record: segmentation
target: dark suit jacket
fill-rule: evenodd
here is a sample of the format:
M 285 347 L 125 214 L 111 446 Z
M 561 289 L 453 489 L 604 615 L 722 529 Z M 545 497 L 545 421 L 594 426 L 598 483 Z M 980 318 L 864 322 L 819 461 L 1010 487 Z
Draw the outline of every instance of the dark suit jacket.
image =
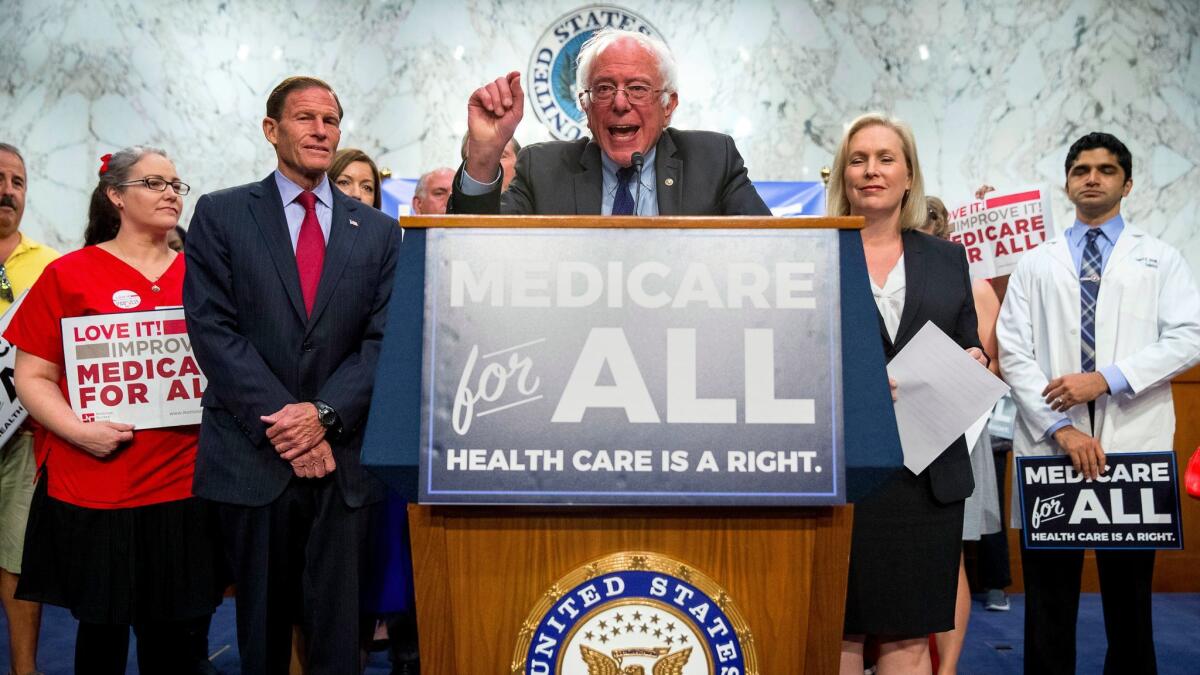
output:
M 603 179 L 600 146 L 585 137 L 577 141 L 540 143 L 523 148 L 517 159 L 516 174 L 508 189 L 501 194 L 499 188 L 485 195 L 467 197 L 459 188 L 463 166 L 455 177 L 449 212 L 465 214 L 543 215 L 597 215 L 601 213 Z M 730 136 L 708 131 L 682 131 L 667 127 L 656 145 L 655 165 L 659 216 L 772 215 L 749 179 L 742 159 Z
M 886 360 L 890 361 L 929 320 L 964 348 L 982 347 L 978 337 L 977 321 L 966 253 L 961 245 L 915 231 L 902 233 L 906 282 L 904 306 L 894 342 L 889 338 L 881 316 L 879 322 Z M 970 496 L 974 489 L 969 452 L 964 438 L 960 437 L 927 468 L 934 497 L 941 503 L 955 502 Z
M 196 357 L 209 382 L 202 401 L 204 405 L 193 492 L 211 500 L 249 506 L 267 505 L 281 494 L 293 476 L 290 465 L 275 454 L 259 418 L 292 403 L 321 399 L 337 410 L 345 431 L 330 440 L 337 466 L 333 474 L 349 507 L 356 507 L 383 497 L 382 484 L 363 470 L 358 458 L 398 255 L 401 232 L 395 220 L 333 189 L 332 223 L 312 317 L 306 317 L 295 259 L 279 192 L 273 174 L 262 181 L 204 195 L 198 201 L 189 230 L 184 298 L 188 328 Z

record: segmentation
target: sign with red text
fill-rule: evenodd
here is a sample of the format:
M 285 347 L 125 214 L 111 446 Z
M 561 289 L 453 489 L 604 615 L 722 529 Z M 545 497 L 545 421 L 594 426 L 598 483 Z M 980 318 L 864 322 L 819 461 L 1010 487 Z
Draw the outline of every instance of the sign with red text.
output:
M 0 337 L 0 385 L 3 389 L 3 393 L 0 397 L 0 448 L 17 432 L 27 416 L 27 411 L 17 398 L 14 381 L 16 348 L 6 340 Z M 0 319 L 0 336 L 5 332 L 28 291 L 20 295 Z
M 110 421 L 132 424 L 138 429 L 145 429 L 199 424 L 201 419 L 201 397 L 208 382 L 193 355 L 182 308 L 67 318 L 62 320 L 65 363 L 69 396 L 73 410 L 83 422 Z
M 1023 254 L 1038 246 L 1053 234 L 1051 209 L 1048 190 L 1040 187 L 1031 187 L 1004 194 L 990 194 L 982 200 L 974 201 L 950 208 L 948 218 L 951 229 L 951 239 L 964 245 L 966 249 L 972 278 L 988 279 L 1011 274 Z

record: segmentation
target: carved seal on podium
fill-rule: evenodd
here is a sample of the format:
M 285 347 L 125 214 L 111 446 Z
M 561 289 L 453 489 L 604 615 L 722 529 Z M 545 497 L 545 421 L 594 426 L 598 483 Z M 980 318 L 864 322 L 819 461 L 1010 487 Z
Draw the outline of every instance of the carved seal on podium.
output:
M 539 598 L 520 631 L 510 672 L 531 675 L 756 675 L 757 669 L 751 630 L 727 593 L 712 579 L 682 562 L 651 552 L 621 552 L 581 565 L 554 584 Z

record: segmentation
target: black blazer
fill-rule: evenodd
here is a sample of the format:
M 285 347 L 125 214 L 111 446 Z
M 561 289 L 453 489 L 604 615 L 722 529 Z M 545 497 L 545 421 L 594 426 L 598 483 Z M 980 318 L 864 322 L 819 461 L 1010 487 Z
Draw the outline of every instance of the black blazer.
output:
M 194 483 L 194 494 L 217 501 L 250 506 L 266 505 L 280 495 L 292 478 L 292 469 L 272 448 L 259 417 L 276 411 L 286 404 L 321 399 L 337 410 L 345 431 L 330 440 L 337 466 L 333 474 L 349 507 L 356 507 L 383 497 L 382 484 L 362 470 L 359 454 L 402 234 L 395 220 L 332 189 L 333 207 L 331 228 L 312 316 L 307 318 L 281 198 L 273 174 L 262 181 L 207 194 L 198 200 L 189 230 L 184 298 L 188 329 L 196 357 L 209 382 L 202 401 L 204 405 Z
M 890 361 L 927 322 L 931 321 L 963 348 L 982 347 L 978 337 L 977 319 L 965 249 L 959 244 L 914 231 L 902 233 L 906 282 L 904 306 L 894 343 L 889 337 L 881 316 L 879 322 L 886 360 Z M 972 494 L 974 486 L 969 454 L 964 437 L 960 437 L 927 468 L 934 498 L 942 504 L 964 499 Z
M 485 195 L 467 196 L 460 191 L 462 165 L 455 177 L 449 212 L 465 214 L 543 215 L 597 215 L 601 213 L 603 181 L 600 147 L 587 137 L 576 141 L 539 143 L 523 148 L 517 159 L 516 174 L 508 189 L 501 194 L 499 188 Z M 731 137 L 720 133 L 701 131 L 682 131 L 667 127 L 656 145 L 655 165 L 659 216 L 772 215 L 755 189 Z

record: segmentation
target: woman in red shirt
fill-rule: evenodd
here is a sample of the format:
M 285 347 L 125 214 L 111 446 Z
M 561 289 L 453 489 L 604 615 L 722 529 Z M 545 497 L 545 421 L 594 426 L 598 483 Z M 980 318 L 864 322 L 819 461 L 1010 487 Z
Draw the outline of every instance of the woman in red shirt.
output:
M 130 626 L 137 636 L 139 670 L 143 673 L 211 672 L 207 659 L 207 628 L 213 609 L 220 603 L 225 577 L 216 522 L 207 505 L 191 495 L 191 485 L 198 435 L 197 426 L 136 430 L 131 425 L 108 421 L 83 422 L 72 410 L 67 393 L 61 318 L 180 307 L 185 258 L 168 247 L 166 238 L 178 222 L 187 185 L 178 179 L 174 165 L 161 150 L 133 146 L 105 158 L 91 203 L 84 247 L 49 265 L 24 302 L 4 336 L 17 347 L 15 382 L 20 400 L 47 432 L 38 445 L 38 463 L 44 470 L 30 516 L 18 597 L 68 607 L 79 621 L 75 655 L 75 673 L 124 673 Z

